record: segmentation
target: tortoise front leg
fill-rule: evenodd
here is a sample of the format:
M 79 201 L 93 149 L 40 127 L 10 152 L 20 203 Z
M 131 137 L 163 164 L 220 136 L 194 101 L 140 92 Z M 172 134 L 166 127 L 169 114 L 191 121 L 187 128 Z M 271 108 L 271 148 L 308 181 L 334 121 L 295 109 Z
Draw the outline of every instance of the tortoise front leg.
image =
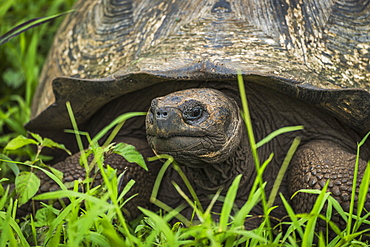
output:
M 335 199 L 338 200 L 345 211 L 349 211 L 351 197 L 356 154 L 351 153 L 338 145 L 329 141 L 319 140 L 310 142 L 298 149 L 292 160 L 291 167 L 288 177 L 290 188 L 289 188 L 291 195 L 300 189 L 322 189 L 329 179 L 329 185 L 328 190 Z M 297 213 L 304 212 L 310 212 L 314 204 L 317 197 L 311 194 L 305 193 L 298 193 L 293 199 L 293 205 Z M 358 180 L 356 187 L 358 188 L 362 177 L 366 168 L 367 164 L 366 160 L 359 159 L 359 167 Z M 346 223 L 335 216 L 332 220 L 337 223 L 342 227 Z M 365 205 L 365 210 L 370 210 L 370 197 L 368 193 Z
M 128 183 L 130 179 L 136 180 L 134 185 L 125 197 L 126 199 L 133 195 L 137 195 L 127 203 L 124 208 L 124 212 L 129 220 L 138 216 L 139 212 L 137 206 L 149 208 L 149 202 L 150 196 L 158 168 L 158 164 L 152 163 L 147 164 L 149 171 L 146 171 L 135 163 L 131 163 L 118 154 L 113 153 L 105 156 L 104 164 L 112 167 L 117 170 L 117 175 L 125 172 L 122 178 L 120 190 Z M 80 158 L 81 154 L 77 153 L 54 165 L 52 167 L 62 172 L 63 172 L 63 183 L 73 182 L 75 180 L 84 179 L 86 176 L 85 168 L 80 165 Z M 60 190 L 59 186 L 48 176 L 43 172 L 38 170 L 37 175 L 41 181 L 41 185 L 38 194 L 51 191 Z M 28 202 L 27 204 L 22 206 L 18 212 L 19 217 L 32 212 L 32 210 Z M 94 178 L 93 182 L 93 186 L 95 186 L 103 183 L 103 179 L 100 173 L 94 174 L 93 173 L 89 176 Z M 139 151 L 144 157 L 153 156 L 152 152 L 149 147 L 145 150 L 139 149 Z M 93 155 L 88 156 L 88 162 L 91 163 L 93 159 Z M 39 207 L 39 203 L 35 201 L 36 209 Z M 81 186 L 81 191 L 83 191 L 85 187 Z M 54 205 L 58 207 L 58 202 Z

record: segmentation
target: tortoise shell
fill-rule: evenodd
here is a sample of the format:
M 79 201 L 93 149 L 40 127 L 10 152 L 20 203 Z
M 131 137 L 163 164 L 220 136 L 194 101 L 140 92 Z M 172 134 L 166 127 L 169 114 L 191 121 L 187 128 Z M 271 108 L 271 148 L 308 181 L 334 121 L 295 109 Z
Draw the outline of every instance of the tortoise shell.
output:
M 160 95 L 161 90 L 174 83 L 185 88 L 196 82 L 199 87 L 206 87 L 212 83 L 237 89 L 236 77 L 239 70 L 246 83 L 257 83 L 276 90 L 284 97 L 295 97 L 326 110 L 359 132 L 364 133 L 370 130 L 370 51 L 370 5 L 369 1 L 319 0 L 306 1 L 290 0 L 174 0 L 170 1 L 154 0 L 81 0 L 76 3 L 75 11 L 68 16 L 60 28 L 44 68 L 32 107 L 33 119 L 26 125 L 27 129 L 50 137 L 71 126 L 65 103 L 70 101 L 77 121 L 80 125 L 87 121 L 102 107 L 116 98 L 126 95 L 134 101 L 149 101 L 153 98 L 140 98 L 140 94 L 135 93 L 146 89 Z

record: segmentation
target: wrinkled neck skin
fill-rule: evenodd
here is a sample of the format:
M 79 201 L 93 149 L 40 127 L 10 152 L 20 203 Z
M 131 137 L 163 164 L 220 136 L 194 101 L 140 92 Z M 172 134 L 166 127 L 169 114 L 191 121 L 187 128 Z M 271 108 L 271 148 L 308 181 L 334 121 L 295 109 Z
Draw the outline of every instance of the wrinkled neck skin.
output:
M 249 191 L 247 188 L 250 188 L 254 181 L 255 170 L 254 167 L 250 149 L 248 139 L 243 126 L 242 137 L 239 144 L 232 153 L 231 151 L 226 160 L 219 163 L 213 163 L 206 164 L 202 167 L 195 168 L 180 164 L 181 169 L 185 174 L 195 191 L 203 207 L 206 208 L 214 195 L 216 194 L 219 189 L 223 189 L 220 195 L 225 195 L 228 189 L 237 175 L 241 174 L 243 175 L 240 183 L 239 188 L 246 188 L 238 190 L 237 200 L 240 200 L 242 204 L 247 198 Z M 167 174 L 162 182 L 162 195 L 163 199 L 159 198 L 169 205 L 178 206 L 181 200 L 181 196 L 173 188 L 171 182 L 174 181 L 179 184 L 182 190 L 187 191 L 186 187 L 182 180 L 174 169 L 169 169 Z M 219 211 L 220 207 L 217 202 L 213 211 Z M 174 190 L 171 192 L 168 190 Z M 187 193 L 189 197 L 191 195 Z

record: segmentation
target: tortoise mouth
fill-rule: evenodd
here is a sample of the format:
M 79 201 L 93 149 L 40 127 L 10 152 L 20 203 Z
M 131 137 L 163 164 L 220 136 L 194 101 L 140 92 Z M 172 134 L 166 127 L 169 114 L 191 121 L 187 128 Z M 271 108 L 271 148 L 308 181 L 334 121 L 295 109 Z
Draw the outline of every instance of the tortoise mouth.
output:
M 216 140 L 209 136 L 203 136 L 177 135 L 173 135 L 169 137 L 164 137 L 149 135 L 147 135 L 147 139 L 150 146 L 156 154 L 164 154 L 171 155 L 180 165 L 184 165 L 189 167 L 198 168 L 203 168 L 210 163 L 203 159 L 206 157 L 211 157 L 214 153 L 218 153 L 222 148 L 225 144 L 225 140 L 221 142 L 220 140 Z
M 191 153 L 196 153 L 197 155 L 201 155 L 209 152 L 217 150 L 222 144 L 218 142 L 218 145 L 211 141 L 210 142 L 211 138 L 206 136 L 175 135 L 168 136 L 152 135 L 147 135 L 148 142 L 152 149 L 156 150 L 156 152 L 160 153 L 164 153 L 168 154 L 181 152 L 190 154 Z
M 191 134 L 177 133 L 166 133 L 160 132 L 162 133 L 158 133 L 150 134 L 152 133 L 147 133 L 147 136 L 154 138 L 162 139 L 179 138 L 183 137 L 184 138 L 200 138 L 209 136 L 205 133 L 193 133 L 190 135 Z

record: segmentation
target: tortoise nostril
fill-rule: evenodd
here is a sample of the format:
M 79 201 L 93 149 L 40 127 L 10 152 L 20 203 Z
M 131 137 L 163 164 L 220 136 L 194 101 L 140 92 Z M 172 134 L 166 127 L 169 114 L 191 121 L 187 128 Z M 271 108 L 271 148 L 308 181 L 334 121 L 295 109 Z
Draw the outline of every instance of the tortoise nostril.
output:
M 168 110 L 165 108 L 160 108 L 156 110 L 156 118 L 159 119 L 164 119 L 168 117 Z

